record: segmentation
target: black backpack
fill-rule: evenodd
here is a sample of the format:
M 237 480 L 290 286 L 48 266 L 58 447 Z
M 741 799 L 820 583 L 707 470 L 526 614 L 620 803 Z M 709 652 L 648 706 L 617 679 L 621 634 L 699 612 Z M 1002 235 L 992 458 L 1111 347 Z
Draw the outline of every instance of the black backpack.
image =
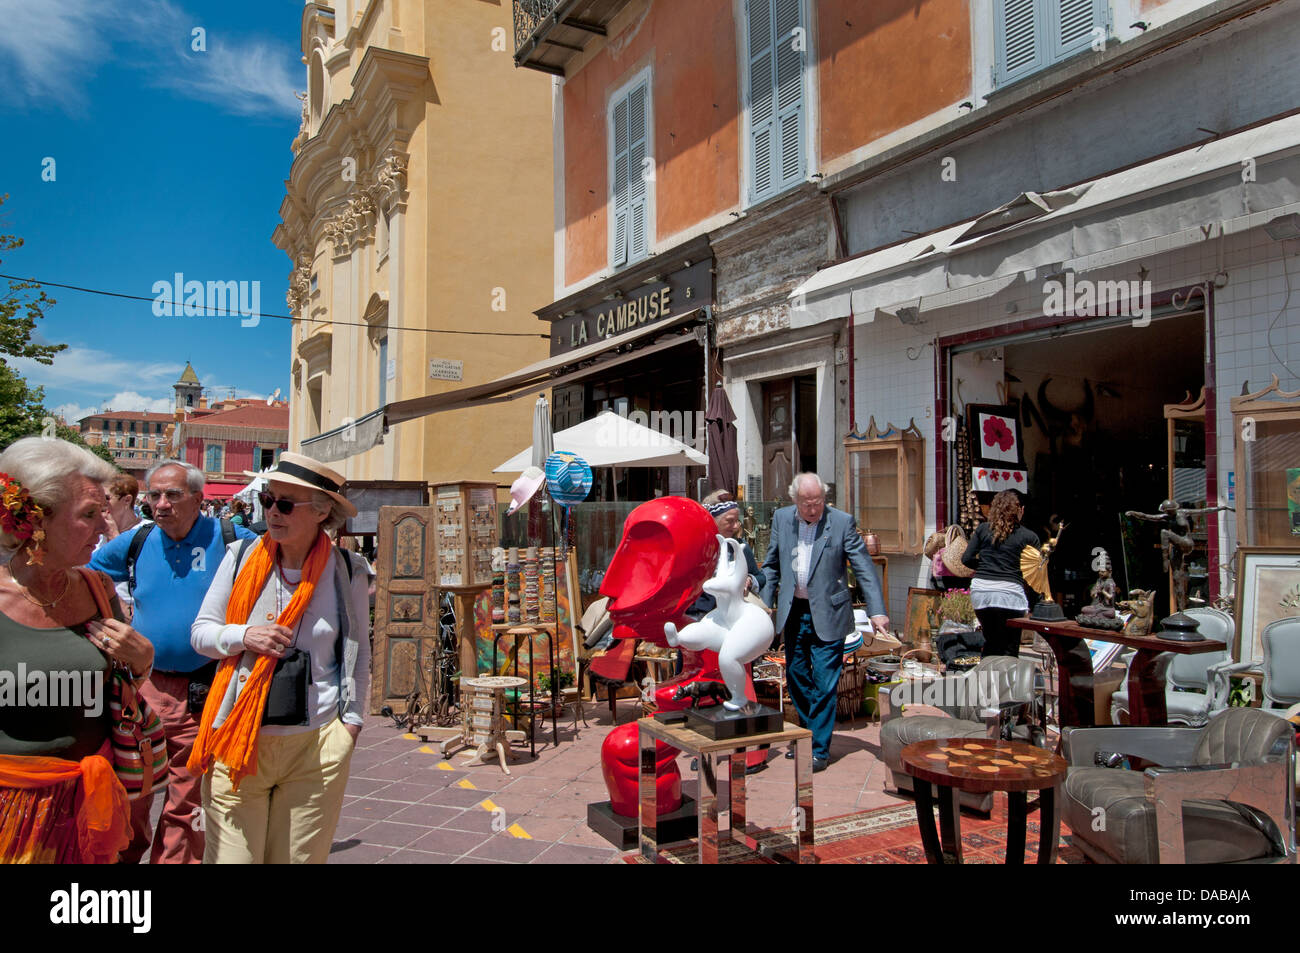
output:
M 129 544 L 125 559 L 127 577 L 128 591 L 133 595 L 136 584 L 135 566 L 144 544 L 152 530 L 156 528 L 156 523 L 148 523 L 137 530 Z M 234 524 L 228 519 L 223 517 L 220 521 L 221 532 L 224 546 L 228 546 L 237 539 Z

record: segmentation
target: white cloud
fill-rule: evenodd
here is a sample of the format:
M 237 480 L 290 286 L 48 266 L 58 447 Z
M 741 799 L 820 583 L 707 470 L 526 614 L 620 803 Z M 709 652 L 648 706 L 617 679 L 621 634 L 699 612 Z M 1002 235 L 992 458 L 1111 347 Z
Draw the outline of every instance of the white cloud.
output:
M 66 403 L 50 409 L 73 425 L 84 417 L 107 410 L 118 411 L 142 411 L 152 413 L 171 413 L 174 407 L 174 400 L 165 397 L 151 398 L 132 390 L 118 392 L 101 403 L 87 406 L 77 403 Z
M 139 0 L 105 10 L 103 4 L 85 0 L 33 3 L 28 0 L 0 0 L 0 63 L 9 62 L 7 69 L 0 65 L 0 101 L 6 87 L 25 97 L 18 105 L 33 106 L 32 100 L 52 100 L 65 109 L 78 111 L 84 107 L 84 85 L 102 63 L 116 53 L 125 64 L 144 70 L 149 83 L 210 104 L 235 115 L 299 116 L 301 105 L 294 95 L 300 62 L 298 51 L 289 43 L 206 32 L 203 50 L 193 50 L 193 30 L 205 27 L 201 19 L 163 0 Z
M 33 385 L 57 389 L 94 396 L 108 388 L 122 388 L 124 384 L 147 388 L 151 385 L 170 384 L 179 378 L 182 369 L 174 363 L 151 362 L 147 363 L 121 358 L 100 350 L 75 346 L 71 346 L 53 357 L 53 364 L 47 366 L 29 359 L 17 358 L 11 359 L 11 365 Z

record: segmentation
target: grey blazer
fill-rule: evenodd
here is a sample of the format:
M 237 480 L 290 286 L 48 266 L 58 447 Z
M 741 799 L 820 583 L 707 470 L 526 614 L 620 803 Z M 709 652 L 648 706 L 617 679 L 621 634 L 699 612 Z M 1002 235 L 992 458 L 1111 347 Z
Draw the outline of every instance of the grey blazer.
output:
M 880 580 L 859 535 L 854 516 L 827 505 L 817 527 L 812 550 L 808 582 L 809 604 L 816 633 L 821 641 L 832 642 L 844 639 L 854 628 L 851 599 L 847 584 L 845 565 L 851 566 L 865 597 L 868 616 L 885 615 Z M 773 513 L 770 542 L 762 567 L 767 577 L 763 593 L 764 601 L 776 607 L 776 631 L 783 630 L 791 609 L 796 581 L 792 558 L 798 542 L 796 507 L 788 506 Z

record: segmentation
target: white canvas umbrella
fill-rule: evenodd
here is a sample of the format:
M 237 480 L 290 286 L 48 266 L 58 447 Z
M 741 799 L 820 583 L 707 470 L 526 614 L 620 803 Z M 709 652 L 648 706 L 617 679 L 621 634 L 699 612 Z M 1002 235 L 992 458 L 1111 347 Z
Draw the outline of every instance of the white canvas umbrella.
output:
M 617 466 L 627 467 L 705 466 L 707 462 L 707 456 L 683 442 L 610 411 L 605 411 L 596 417 L 554 434 L 553 447 L 580 455 L 591 467 Z M 533 458 L 533 448 L 529 447 L 493 470 L 499 473 L 523 472 Z
M 554 449 L 552 425 L 549 404 L 545 397 L 540 397 L 536 400 L 533 427 L 533 444 L 531 448 L 531 465 L 543 469 L 547 458 Z

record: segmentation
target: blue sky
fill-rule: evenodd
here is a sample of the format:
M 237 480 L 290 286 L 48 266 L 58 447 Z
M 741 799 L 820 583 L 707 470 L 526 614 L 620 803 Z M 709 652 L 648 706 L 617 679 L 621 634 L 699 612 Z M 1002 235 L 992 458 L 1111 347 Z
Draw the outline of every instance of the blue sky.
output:
M 0 211 L 0 233 L 19 235 L 27 244 L 0 260 L 1 273 L 154 298 L 154 284 L 182 272 L 186 280 L 247 282 L 246 292 L 258 291 L 261 312 L 283 315 L 290 261 L 271 241 L 292 159 L 289 145 L 298 130 L 300 106 L 293 93 L 307 84 L 298 46 L 303 4 L 298 0 L 239 2 L 140 0 L 119 4 L 73 0 L 0 0 L 0 194 L 10 194 Z M 46 291 L 58 301 L 37 328 L 41 339 L 70 345 L 48 368 L 25 360 L 12 362 L 31 383 L 45 387 L 47 405 L 73 419 L 102 408 L 170 411 L 175 381 L 188 359 L 212 395 L 264 396 L 289 390 L 289 321 L 267 318 L 245 328 L 239 316 L 155 317 L 153 301 L 129 301 L 52 288 Z M 54 181 L 42 179 L 52 160 Z

